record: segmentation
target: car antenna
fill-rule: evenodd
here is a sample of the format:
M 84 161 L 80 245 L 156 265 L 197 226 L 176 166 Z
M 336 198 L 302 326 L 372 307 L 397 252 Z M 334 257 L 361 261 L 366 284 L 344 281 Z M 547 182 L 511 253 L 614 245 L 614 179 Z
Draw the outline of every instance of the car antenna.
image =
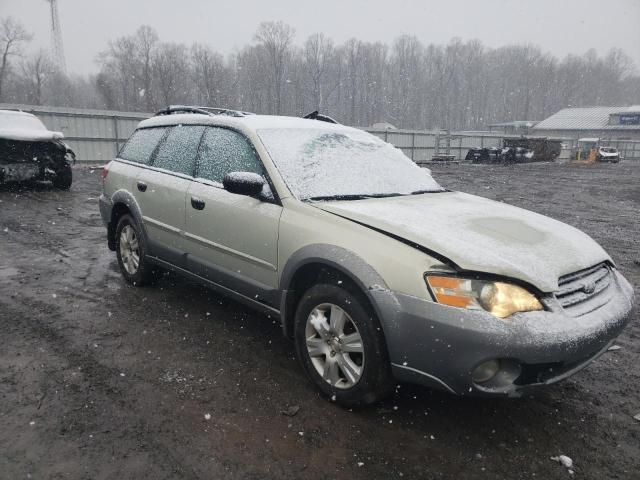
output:
M 338 122 L 334 119 L 326 115 L 320 114 L 318 110 L 317 110 L 308 114 L 303 117 L 305 119 L 309 119 L 327 122 L 328 123 L 338 124 L 340 122 Z

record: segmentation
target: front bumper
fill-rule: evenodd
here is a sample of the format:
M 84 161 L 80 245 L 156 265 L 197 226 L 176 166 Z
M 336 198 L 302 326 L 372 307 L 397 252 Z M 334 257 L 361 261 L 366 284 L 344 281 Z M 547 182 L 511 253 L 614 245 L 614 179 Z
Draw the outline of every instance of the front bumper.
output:
M 39 179 L 42 175 L 42 168 L 37 163 L 31 162 L 21 162 L 19 163 L 4 163 L 0 164 L 0 183 L 20 182 L 24 182 Z
M 528 389 L 557 382 L 580 370 L 606 350 L 610 344 L 635 315 L 633 289 L 620 273 L 613 269 L 608 302 L 595 310 L 580 316 L 571 316 L 558 305 L 552 306 L 551 311 L 530 312 L 513 315 L 508 321 L 502 321 L 485 312 L 463 310 L 396 293 L 393 302 L 384 297 L 385 291 L 371 292 L 378 304 L 394 375 L 400 381 L 422 384 L 460 394 L 519 396 Z M 491 381 L 481 384 L 472 381 L 472 373 L 477 366 L 489 360 L 499 360 L 501 366 L 500 373 Z

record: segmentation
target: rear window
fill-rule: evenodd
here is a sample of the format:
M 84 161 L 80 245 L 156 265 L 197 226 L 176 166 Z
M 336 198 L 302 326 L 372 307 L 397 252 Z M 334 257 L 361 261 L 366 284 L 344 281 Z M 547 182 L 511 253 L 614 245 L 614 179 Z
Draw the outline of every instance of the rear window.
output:
M 136 130 L 132 135 L 119 153 L 119 158 L 143 164 L 149 164 L 151 155 L 166 131 L 166 126 L 159 128 L 153 128 Z
M 194 172 L 196 156 L 201 137 L 204 132 L 204 126 L 189 126 L 180 125 L 172 127 L 166 138 L 159 147 L 153 161 L 153 166 L 174 172 L 192 176 Z

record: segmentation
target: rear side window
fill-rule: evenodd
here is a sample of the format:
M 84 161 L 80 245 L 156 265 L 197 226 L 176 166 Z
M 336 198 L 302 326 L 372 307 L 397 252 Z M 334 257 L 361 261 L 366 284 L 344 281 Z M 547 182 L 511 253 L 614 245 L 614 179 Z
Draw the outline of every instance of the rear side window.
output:
M 221 183 L 225 175 L 231 172 L 251 172 L 265 176 L 264 168 L 253 147 L 245 137 L 239 133 L 229 129 L 214 127 L 207 127 L 199 150 L 197 176 L 201 178 Z
M 132 135 L 119 153 L 119 158 L 143 164 L 149 164 L 151 155 L 166 131 L 166 127 L 160 128 L 152 128 L 136 130 Z
M 197 151 L 205 126 L 181 125 L 178 126 L 172 127 L 167 136 L 158 149 L 153 162 L 152 166 L 191 176 L 194 172 Z

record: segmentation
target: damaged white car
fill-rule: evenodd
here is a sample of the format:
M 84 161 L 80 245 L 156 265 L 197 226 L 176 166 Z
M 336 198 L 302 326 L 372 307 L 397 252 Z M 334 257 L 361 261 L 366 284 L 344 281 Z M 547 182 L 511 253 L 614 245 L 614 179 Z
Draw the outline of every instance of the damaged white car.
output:
M 51 181 L 54 187 L 66 190 L 70 188 L 72 183 L 72 165 L 75 161 L 75 154 L 62 140 L 65 136 L 60 132 L 50 131 L 36 116 L 22 111 L 0 110 L 0 184 L 35 181 Z

